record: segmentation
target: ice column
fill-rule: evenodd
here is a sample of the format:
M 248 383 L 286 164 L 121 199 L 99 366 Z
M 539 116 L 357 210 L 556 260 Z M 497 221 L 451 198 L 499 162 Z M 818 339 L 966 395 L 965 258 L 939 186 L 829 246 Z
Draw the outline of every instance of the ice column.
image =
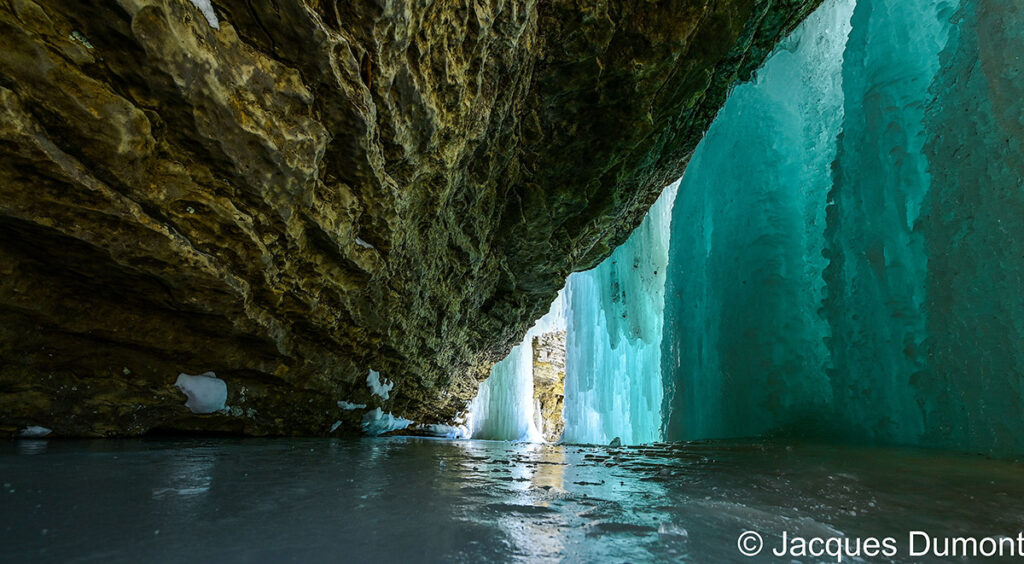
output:
M 1024 68 L 1024 3 L 1001 1 L 965 1 L 951 19 L 956 25 L 941 60 L 941 68 L 931 88 L 932 100 L 924 115 L 929 138 L 924 151 L 929 156 L 932 185 L 919 226 L 925 237 L 930 275 L 927 290 L 930 373 L 913 375 L 925 421 L 925 443 L 997 454 L 1024 454 L 1024 273 Z
M 661 440 L 663 387 L 661 379 L 661 343 L 663 322 L 665 274 L 668 259 L 669 229 L 677 183 L 664 190 L 642 223 L 624 244 L 595 269 L 570 275 L 565 289 L 567 305 L 566 370 L 563 442 L 605 444 L 618 437 L 623 444 L 638 444 Z
M 534 324 L 521 343 L 514 348 L 507 357 L 492 368 L 491 375 L 482 383 L 475 399 L 469 404 L 468 427 L 471 438 L 498 440 L 516 440 L 532 442 L 544 442 L 543 437 L 538 427 L 535 416 L 535 403 L 533 391 L 533 366 L 532 339 L 536 336 L 565 328 L 564 293 L 559 293 L 548 313 Z
M 858 0 L 843 70 L 845 97 L 845 121 L 834 166 L 834 185 L 830 195 L 825 253 L 831 262 L 825 273 L 829 293 L 823 308 L 832 329 L 831 346 L 837 422 L 850 438 L 906 443 L 917 442 L 923 430 L 923 422 L 915 382 L 928 368 L 925 297 L 929 266 L 918 221 L 930 185 L 929 164 L 922 150 L 926 139 L 923 120 L 931 83 L 939 67 L 939 54 L 947 40 L 952 2 L 931 0 Z
M 832 402 L 832 388 L 826 376 L 828 326 L 818 313 L 825 289 L 822 277 L 826 202 L 831 183 L 830 165 L 836 153 L 835 140 L 843 120 L 843 57 L 854 1 L 832 0 L 825 3 L 779 46 L 753 81 L 736 87 L 692 158 L 681 183 L 673 215 L 670 261 L 666 291 L 664 365 L 668 440 L 756 435 L 812 419 L 819 421 Z

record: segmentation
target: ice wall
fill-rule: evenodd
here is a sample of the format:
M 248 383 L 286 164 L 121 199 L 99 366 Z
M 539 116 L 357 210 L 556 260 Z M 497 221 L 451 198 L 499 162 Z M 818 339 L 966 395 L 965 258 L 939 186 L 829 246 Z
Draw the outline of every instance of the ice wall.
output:
M 825 288 L 822 276 L 826 202 L 831 183 L 830 170 L 843 117 L 842 64 L 854 1 L 830 0 L 814 13 L 781 45 L 752 82 L 736 87 L 693 157 L 682 180 L 673 215 L 667 286 L 665 356 L 667 437 L 677 439 L 755 435 L 810 419 L 819 419 L 832 403 L 832 388 L 826 376 L 828 327 L 819 314 Z
M 565 292 L 561 292 L 553 303 L 549 312 L 534 324 L 521 343 L 514 348 L 506 358 L 494 366 L 489 377 L 481 385 L 477 396 L 468 407 L 467 426 L 469 434 L 474 439 L 504 440 L 515 440 L 533 442 L 544 442 L 543 436 L 537 424 L 533 385 L 533 366 L 532 339 L 536 336 L 565 328 Z
M 617 437 L 622 444 L 640 444 L 661 440 L 663 389 L 660 366 L 665 274 L 668 258 L 669 230 L 677 183 L 666 188 L 639 227 L 608 259 L 592 270 L 573 274 L 548 314 L 536 323 L 519 346 L 494 367 L 469 408 L 469 426 L 472 438 L 542 442 L 533 393 L 532 338 L 557 330 L 567 330 L 563 443 L 607 444 Z
M 639 444 L 661 440 L 663 389 L 660 374 L 665 275 L 668 260 L 669 226 L 678 184 L 674 184 L 665 189 L 644 220 L 626 242 L 596 268 L 569 276 L 565 292 L 567 304 L 566 370 L 563 443 L 607 444 L 617 437 L 624 444 Z
M 1024 52 L 1024 5 L 1017 2 L 938 0 L 829 1 L 774 54 L 754 82 L 737 88 L 692 160 L 682 184 L 673 219 L 664 346 L 669 438 L 725 437 L 778 431 L 820 435 L 835 439 L 929 445 L 1005 455 L 1024 453 L 1024 299 L 1020 290 L 1024 281 L 1024 76 L 1019 54 Z
M 1024 455 L 1024 188 L 1024 64 L 1024 3 L 986 0 L 828 0 L 772 54 L 753 82 L 737 86 L 692 158 L 672 206 L 660 200 L 640 229 L 602 265 L 571 277 L 565 292 L 568 325 L 564 441 L 594 443 L 734 437 L 778 433 L 840 440 L 936 446 L 1001 455 Z M 531 411 L 527 360 L 513 354 L 501 390 L 500 406 L 522 406 L 522 414 L 494 421 L 495 436 L 528 436 Z
M 928 266 L 923 233 L 917 224 L 930 184 L 927 159 L 923 152 L 925 140 L 924 111 L 929 99 L 929 86 L 939 68 L 939 55 L 948 38 L 952 2 L 944 0 L 858 0 L 843 68 L 845 117 L 834 168 L 834 184 L 830 194 L 826 255 L 831 263 L 825 271 L 829 295 L 823 307 L 831 326 L 832 378 L 837 408 L 837 421 L 844 432 L 858 438 L 905 443 L 917 442 L 924 430 L 916 382 L 928 369 L 925 297 Z
M 952 20 L 957 23 L 941 60 L 941 69 L 931 87 L 932 99 L 924 115 L 928 136 L 925 152 L 930 162 L 932 183 L 918 227 L 924 234 L 929 270 L 926 301 L 931 370 L 916 379 L 923 393 L 919 401 L 925 416 L 925 443 L 999 454 L 1024 454 L 1024 296 L 1024 129 L 1024 64 L 1024 3 L 988 0 L 964 2 Z

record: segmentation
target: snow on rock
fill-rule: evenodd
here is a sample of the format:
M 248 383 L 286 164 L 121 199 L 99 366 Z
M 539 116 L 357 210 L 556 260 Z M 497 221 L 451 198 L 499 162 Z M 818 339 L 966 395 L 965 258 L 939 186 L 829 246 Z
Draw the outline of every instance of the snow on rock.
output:
M 174 385 L 187 396 L 188 400 L 185 404 L 193 413 L 202 414 L 213 413 L 224 409 L 227 396 L 227 390 L 226 383 L 220 379 L 212 371 L 199 375 L 179 374 L 178 378 Z
M 191 0 L 192 4 L 198 9 L 199 9 L 206 19 L 211 27 L 219 30 L 219 21 L 212 5 L 211 0 Z
M 45 427 L 33 425 L 25 428 L 18 433 L 18 436 L 24 438 L 41 438 L 48 435 L 53 431 L 50 429 Z
M 390 431 L 404 429 L 415 422 L 394 416 L 390 413 L 385 414 L 379 407 L 366 413 L 362 419 L 362 427 L 365 434 L 373 436 L 377 436 Z
M 346 401 L 338 401 L 337 406 L 343 410 L 350 410 L 363 409 L 367 407 L 367 404 L 361 404 L 353 403 Z
M 370 369 L 367 378 L 367 384 L 373 394 L 378 396 L 386 400 L 389 399 L 389 395 L 394 386 L 394 383 L 385 379 L 382 384 L 379 372 Z

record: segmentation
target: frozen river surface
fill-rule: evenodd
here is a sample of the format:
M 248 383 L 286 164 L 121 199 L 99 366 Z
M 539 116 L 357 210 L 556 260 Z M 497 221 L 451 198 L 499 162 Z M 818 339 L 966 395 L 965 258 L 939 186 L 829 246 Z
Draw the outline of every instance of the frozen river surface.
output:
M 251 562 L 258 561 L 405 562 L 562 561 L 577 562 L 674 561 L 714 562 L 775 560 L 771 553 L 793 538 L 895 538 L 897 555 L 865 561 L 936 561 L 942 558 L 909 556 L 908 533 L 916 529 L 934 537 L 1013 538 L 1024 528 L 1024 465 L 920 450 L 890 450 L 757 442 L 728 442 L 612 448 L 388 438 L 358 440 L 296 439 L 209 439 L 70 441 L 19 441 L 0 445 L 0 560 L 14 562 Z M 764 548 L 757 559 L 742 557 L 736 539 L 748 529 L 762 535 Z M 826 562 L 836 558 L 788 554 L 783 561 Z

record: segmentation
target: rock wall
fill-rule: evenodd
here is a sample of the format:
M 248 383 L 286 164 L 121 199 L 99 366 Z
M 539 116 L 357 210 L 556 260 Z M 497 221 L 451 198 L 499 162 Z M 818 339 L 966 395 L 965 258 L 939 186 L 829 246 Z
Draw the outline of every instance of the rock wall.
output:
M 546 333 L 532 339 L 533 368 L 533 386 L 534 398 L 538 406 L 539 423 L 538 427 L 546 441 L 555 442 L 561 438 L 565 425 L 563 415 L 566 369 L 566 332 L 563 330 Z
M 678 176 L 734 80 L 748 77 L 778 40 L 815 6 L 816 0 L 631 1 L 337 1 L 215 0 L 210 20 L 187 0 L 2 0 L 0 4 L 0 394 L 0 434 L 39 424 L 62 436 L 132 435 L 155 431 L 196 431 L 256 434 L 318 434 L 358 430 L 363 411 L 339 409 L 338 400 L 366 405 L 425 423 L 450 421 L 474 394 L 477 383 L 546 308 L 569 272 L 594 265 L 630 233 L 664 185 Z M 218 415 L 193 415 L 172 385 L 178 374 L 210 371 L 228 383 L 228 409 Z M 370 368 L 395 384 L 387 398 L 371 394 L 365 379 Z

